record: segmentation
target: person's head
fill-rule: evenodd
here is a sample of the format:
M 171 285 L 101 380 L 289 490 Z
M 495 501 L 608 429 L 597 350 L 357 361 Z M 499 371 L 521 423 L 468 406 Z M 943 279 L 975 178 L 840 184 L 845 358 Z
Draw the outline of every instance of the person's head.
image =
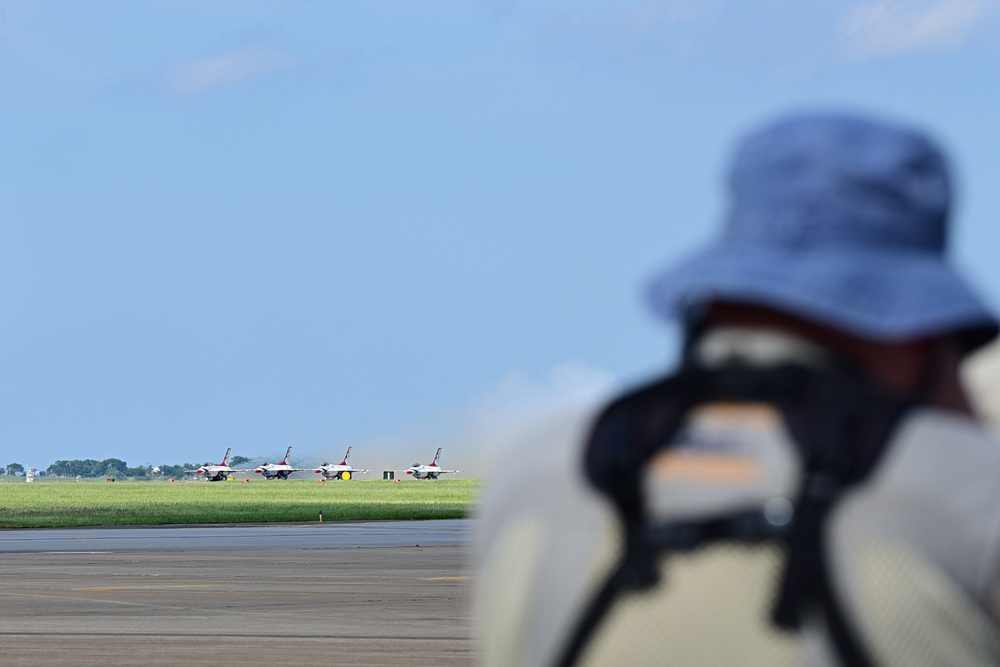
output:
M 780 120 L 747 137 L 738 149 L 730 175 L 731 200 L 727 221 L 721 236 L 710 247 L 658 276 L 648 294 L 655 310 L 671 319 L 694 307 L 706 311 L 712 323 L 783 327 L 820 343 L 855 361 L 870 377 L 892 389 L 909 394 L 918 391 L 933 395 L 933 402 L 958 407 L 964 402 L 957 380 L 957 365 L 964 354 L 997 336 L 997 320 L 944 259 L 951 191 L 944 157 L 928 138 L 911 129 L 861 116 L 825 113 L 797 115 Z

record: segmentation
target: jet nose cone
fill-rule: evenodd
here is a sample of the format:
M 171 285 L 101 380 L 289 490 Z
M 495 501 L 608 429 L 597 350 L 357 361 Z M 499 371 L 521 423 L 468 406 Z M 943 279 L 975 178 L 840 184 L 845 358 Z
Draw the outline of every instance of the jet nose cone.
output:
M 321 468 L 318 468 L 313 471 L 316 473 L 321 473 L 323 472 Z
M 195 471 L 198 474 L 204 474 L 205 470 L 201 468 L 200 468 Z
M 262 469 L 261 468 L 257 468 L 253 471 L 256 473 L 261 473 L 262 471 Z

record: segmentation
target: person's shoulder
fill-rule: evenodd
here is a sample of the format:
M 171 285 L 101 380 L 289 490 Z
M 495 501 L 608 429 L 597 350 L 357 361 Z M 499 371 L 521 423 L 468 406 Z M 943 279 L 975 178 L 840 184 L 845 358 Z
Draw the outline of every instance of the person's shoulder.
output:
M 583 466 L 583 446 L 592 420 L 588 418 L 556 428 L 543 428 L 528 434 L 500 452 L 487 480 L 483 500 L 479 508 L 479 518 L 488 532 L 491 524 L 504 521 L 517 514 L 547 515 L 570 511 L 576 514 L 585 513 L 603 501 L 587 479 Z
M 875 481 L 879 486 L 901 489 L 907 488 L 918 489 L 925 494 L 938 489 L 956 501 L 963 497 L 987 496 L 997 501 L 1000 512 L 1000 486 L 995 481 L 1000 478 L 1000 438 L 986 426 L 968 415 L 936 408 L 919 408 L 905 417 L 890 440 L 875 473 Z
M 568 428 L 564 425 L 526 433 L 500 455 L 488 479 L 484 496 L 477 511 L 477 532 L 472 555 L 477 574 L 474 598 L 482 654 L 486 663 L 510 665 L 549 665 L 594 583 L 602 577 L 617 552 L 615 516 L 608 501 L 592 486 L 583 469 L 584 442 L 593 419 L 584 419 Z
M 909 447 L 939 454 L 943 453 L 949 457 L 958 456 L 981 457 L 1000 461 L 1000 438 L 995 431 L 972 416 L 949 410 L 931 407 L 922 407 L 914 410 L 904 418 L 890 444 L 894 448 L 898 446 Z

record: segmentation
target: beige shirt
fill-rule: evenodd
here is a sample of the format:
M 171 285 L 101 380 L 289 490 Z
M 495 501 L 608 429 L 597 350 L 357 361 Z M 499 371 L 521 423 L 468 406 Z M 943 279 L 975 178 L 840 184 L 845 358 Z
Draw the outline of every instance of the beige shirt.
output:
M 878 665 L 1000 665 L 996 636 L 1000 609 L 1000 443 L 971 420 L 939 410 L 921 409 L 906 416 L 892 437 L 886 455 L 867 482 L 846 494 L 831 519 L 829 537 L 834 575 L 849 611 Z M 581 468 L 582 431 L 576 441 L 533 448 L 531 468 L 492 482 L 481 509 L 476 604 L 477 631 L 482 644 L 482 663 L 488 667 L 551 665 L 595 588 L 601 584 L 619 552 L 619 529 L 611 506 L 588 485 Z M 603 622 L 579 665 L 836 665 L 819 621 L 794 636 L 775 630 L 767 620 L 784 556 L 772 545 L 754 548 L 719 545 L 661 559 L 663 582 L 653 592 L 623 596 Z M 778 515 L 788 511 L 799 478 L 798 459 L 777 413 L 767 405 L 712 405 L 693 413 L 685 439 L 651 461 L 644 478 L 649 515 L 658 521 L 706 516 L 755 505 Z

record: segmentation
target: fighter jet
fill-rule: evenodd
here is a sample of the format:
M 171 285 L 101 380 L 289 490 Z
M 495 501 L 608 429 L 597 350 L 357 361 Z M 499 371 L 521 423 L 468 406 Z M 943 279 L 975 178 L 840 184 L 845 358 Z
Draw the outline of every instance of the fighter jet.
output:
M 353 447 L 349 447 L 342 461 L 338 464 L 334 464 L 324 463 L 313 471 L 317 473 L 322 474 L 325 479 L 333 479 L 350 480 L 353 476 L 357 474 L 370 472 L 370 470 L 363 470 L 355 468 L 348 463 L 352 448 Z
M 266 479 L 280 479 L 285 480 L 292 472 L 305 471 L 309 469 L 294 468 L 287 462 L 293 447 L 289 446 L 283 459 L 278 464 L 264 463 L 253 471 L 260 474 Z
M 195 470 L 188 470 L 184 472 L 192 472 L 200 475 L 204 475 L 207 481 L 225 481 L 229 477 L 231 473 L 240 471 L 232 469 L 229 464 L 231 448 L 227 448 L 225 455 L 222 462 L 218 464 L 207 462 L 201 467 Z
M 412 476 L 417 479 L 437 479 L 440 474 L 449 473 L 458 473 L 462 471 L 458 470 L 446 470 L 439 467 L 438 462 L 441 454 L 442 448 L 438 448 L 435 456 L 432 462 L 426 466 L 415 462 L 405 473 Z

